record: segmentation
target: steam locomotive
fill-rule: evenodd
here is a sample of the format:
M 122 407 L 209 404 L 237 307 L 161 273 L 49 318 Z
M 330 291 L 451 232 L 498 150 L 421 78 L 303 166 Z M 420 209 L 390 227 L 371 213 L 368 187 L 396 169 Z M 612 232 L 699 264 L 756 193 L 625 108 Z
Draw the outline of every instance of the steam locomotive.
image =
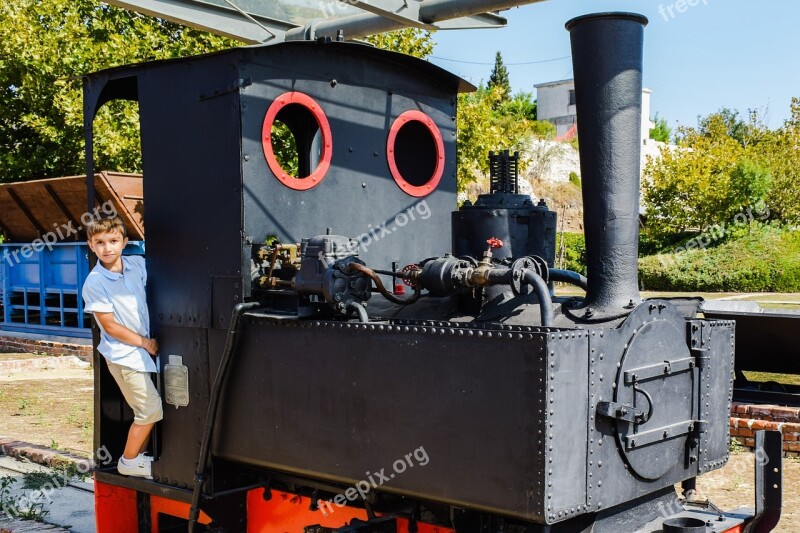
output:
M 573 47 L 584 199 L 588 277 L 554 268 L 556 214 L 517 190 L 516 159 L 507 153 L 492 154 L 491 192 L 457 210 L 455 119 L 458 93 L 475 89 L 469 83 L 425 61 L 356 44 L 327 39 L 236 49 L 202 56 L 138 64 L 90 74 L 84 78 L 87 176 L 94 175 L 92 118 L 102 105 L 117 98 L 138 101 L 140 111 L 151 319 L 165 359 L 159 381 L 166 412 L 152 439 L 154 480 L 120 477 L 110 464 L 95 471 L 98 531 L 361 532 L 740 531 L 745 527 L 770 527 L 763 514 L 728 514 L 676 497 L 675 483 L 690 491 L 695 477 L 726 464 L 732 380 L 734 323 L 700 318 L 696 300 L 644 300 L 638 295 L 637 268 L 642 52 L 645 17 L 626 12 L 578 17 L 567 24 Z M 95 445 L 119 457 L 132 417 L 104 364 L 95 356 Z M 277 124 L 290 132 L 297 151 L 297 169 L 291 172 L 276 152 Z M 573 283 L 587 291 L 584 298 L 553 297 L 553 282 Z M 93 180 L 86 180 L 91 204 Z

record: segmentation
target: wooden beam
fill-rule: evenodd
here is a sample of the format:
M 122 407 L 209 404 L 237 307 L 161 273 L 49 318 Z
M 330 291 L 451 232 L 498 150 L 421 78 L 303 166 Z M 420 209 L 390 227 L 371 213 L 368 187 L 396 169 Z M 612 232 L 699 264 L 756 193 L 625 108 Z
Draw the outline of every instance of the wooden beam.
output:
M 12 188 L 8 187 L 7 191 L 11 197 L 29 221 L 39 233 L 40 237 L 46 233 L 46 231 L 40 223 L 36 219 L 21 199 Z
M 49 195 L 54 202 L 67 219 L 69 221 L 73 223 L 73 227 L 76 228 L 79 226 L 79 222 L 74 218 L 60 198 L 50 184 L 44 184 L 44 186 Z M 73 237 L 76 241 L 82 238 L 79 234 L 75 234 Z

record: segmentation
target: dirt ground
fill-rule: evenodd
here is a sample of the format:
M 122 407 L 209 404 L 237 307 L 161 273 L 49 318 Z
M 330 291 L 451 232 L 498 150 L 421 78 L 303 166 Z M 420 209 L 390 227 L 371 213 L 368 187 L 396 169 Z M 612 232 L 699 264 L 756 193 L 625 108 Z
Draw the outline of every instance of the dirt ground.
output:
M 697 484 L 699 492 L 723 510 L 731 510 L 741 507 L 754 508 L 754 466 L 755 454 L 748 451 L 732 452 L 729 462 L 724 468 L 711 472 L 700 477 Z M 795 458 L 784 458 L 783 463 L 783 508 L 781 520 L 774 531 L 792 533 L 800 531 L 800 467 L 800 462 Z
M 71 451 L 87 457 L 91 454 L 93 432 L 93 370 L 63 369 L 0 372 L 0 435 L 62 450 Z M 16 354 L 0 354 L 0 361 L 25 359 L 39 356 Z
M 93 419 L 92 370 L 32 370 L 10 373 L 0 373 L 0 435 L 76 453 L 88 457 L 91 451 Z M 723 510 L 754 506 L 754 454 L 748 451 L 734 451 L 726 467 L 700 477 L 698 483 L 699 492 Z M 800 459 L 784 459 L 783 490 L 783 517 L 776 531 L 787 532 L 800 532 L 800 468 Z M 15 354 L 0 354 L 0 361 L 40 356 Z

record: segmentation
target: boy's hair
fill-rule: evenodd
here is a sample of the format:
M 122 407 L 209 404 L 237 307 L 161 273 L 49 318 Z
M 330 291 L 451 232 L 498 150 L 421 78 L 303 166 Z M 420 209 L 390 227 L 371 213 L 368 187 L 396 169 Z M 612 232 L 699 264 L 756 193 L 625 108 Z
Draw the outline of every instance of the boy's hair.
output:
M 94 219 L 86 225 L 87 239 L 91 240 L 94 235 L 108 232 L 119 231 L 124 238 L 127 237 L 126 230 L 123 222 L 119 216 L 109 217 L 110 218 Z

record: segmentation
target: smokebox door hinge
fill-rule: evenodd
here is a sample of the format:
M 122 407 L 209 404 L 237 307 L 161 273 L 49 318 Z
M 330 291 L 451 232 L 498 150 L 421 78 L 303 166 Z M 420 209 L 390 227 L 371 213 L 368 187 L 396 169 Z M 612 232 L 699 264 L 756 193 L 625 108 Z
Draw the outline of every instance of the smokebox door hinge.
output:
M 602 401 L 597 404 L 596 410 L 598 415 L 618 420 L 635 423 L 640 423 L 644 422 L 646 416 L 645 412 L 632 406 L 616 402 Z
M 711 340 L 711 325 L 706 321 L 696 320 L 692 320 L 687 323 L 688 331 L 688 341 L 691 353 L 695 357 L 696 361 L 697 367 L 701 369 L 706 367 L 709 360 L 708 352 Z

